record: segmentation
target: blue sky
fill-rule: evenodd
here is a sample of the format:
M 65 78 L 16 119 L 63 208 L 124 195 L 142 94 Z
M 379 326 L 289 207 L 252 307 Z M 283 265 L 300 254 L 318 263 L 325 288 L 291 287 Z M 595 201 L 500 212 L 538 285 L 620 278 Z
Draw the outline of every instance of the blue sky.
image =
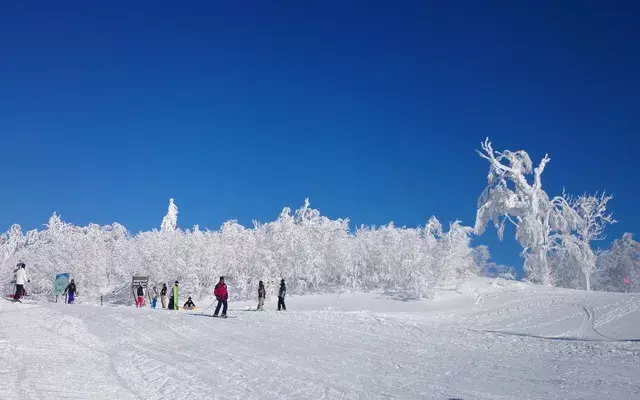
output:
M 0 154 L 3 161 L 0 230 L 18 222 L 27 230 L 42 225 L 54 210 L 75 224 L 122 222 L 134 232 L 159 227 L 169 197 L 174 197 L 181 210 L 179 225 L 218 228 L 227 218 L 244 222 L 274 220 L 283 206 L 298 207 L 306 196 L 327 216 L 351 218 L 354 224 L 422 225 L 433 214 L 444 222 L 458 219 L 473 225 L 477 198 L 485 185 L 488 165 L 473 152 L 488 135 L 497 149 L 525 149 L 537 161 L 547 152 L 552 159 L 543 177 L 549 194 L 590 192 L 606 189 L 616 196 L 611 206 L 620 223 L 607 230 L 610 239 L 626 231 L 637 233 L 640 225 L 638 171 L 640 111 L 640 34 L 638 6 L 632 2 L 439 2 L 263 1 L 231 2 L 31 1 L 3 3 L 0 17 Z M 521 265 L 513 233 L 499 244 L 492 229 L 475 242 L 489 244 L 497 262 Z

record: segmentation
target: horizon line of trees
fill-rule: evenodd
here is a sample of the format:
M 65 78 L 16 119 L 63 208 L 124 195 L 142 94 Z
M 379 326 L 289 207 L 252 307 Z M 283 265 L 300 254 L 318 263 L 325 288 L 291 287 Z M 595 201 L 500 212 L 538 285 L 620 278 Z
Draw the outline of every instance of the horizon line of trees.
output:
M 65 222 L 54 212 L 44 229 L 23 232 L 19 225 L 14 225 L 0 237 L 0 263 L 11 266 L 20 261 L 26 262 L 31 277 L 30 294 L 51 295 L 54 275 L 61 272 L 70 272 L 84 297 L 97 298 L 102 294 L 116 292 L 126 298 L 132 275 L 149 275 L 150 283 L 179 281 L 183 293 L 198 298 L 211 293 L 220 276 L 225 276 L 235 298 L 253 298 L 258 282 L 263 279 L 269 291 L 276 291 L 280 278 L 286 278 L 290 293 L 305 293 L 309 291 L 385 289 L 404 292 L 415 298 L 431 298 L 437 288 L 455 288 L 488 264 L 488 250 L 471 247 L 472 228 L 453 221 L 446 231 L 434 216 L 423 227 L 411 228 L 397 227 L 392 223 L 379 227 L 363 225 L 352 231 L 347 219 L 331 220 L 310 207 L 308 198 L 300 209 L 293 212 L 285 207 L 275 221 L 264 223 L 255 222 L 249 229 L 232 220 L 225 222 L 219 230 L 201 230 L 198 225 L 186 230 L 178 228 L 178 207 L 170 198 L 168 211 L 162 221 L 160 230 L 143 231 L 133 235 L 121 224 L 78 226 Z M 8 274 L 3 277 L 8 284 L 10 278 Z

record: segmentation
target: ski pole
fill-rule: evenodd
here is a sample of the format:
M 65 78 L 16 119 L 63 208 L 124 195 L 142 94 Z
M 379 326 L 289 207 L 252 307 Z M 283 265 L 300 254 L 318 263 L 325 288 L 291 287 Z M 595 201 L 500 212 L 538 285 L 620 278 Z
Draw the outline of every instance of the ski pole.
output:
M 204 315 L 206 311 L 210 308 L 211 308 L 211 307 L 215 302 L 215 301 L 211 303 L 201 314 L 202 315 Z

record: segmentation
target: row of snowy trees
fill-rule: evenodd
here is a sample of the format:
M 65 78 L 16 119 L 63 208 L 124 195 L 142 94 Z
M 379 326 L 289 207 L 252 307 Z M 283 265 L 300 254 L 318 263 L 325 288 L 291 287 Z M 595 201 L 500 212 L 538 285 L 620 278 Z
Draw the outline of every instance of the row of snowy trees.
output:
M 134 274 L 149 275 L 152 282 L 172 282 L 178 278 L 185 293 L 199 297 L 210 292 L 220 275 L 227 276 L 236 297 L 252 296 L 258 281 L 263 279 L 272 293 L 281 277 L 288 280 L 290 292 L 301 293 L 309 290 L 364 289 L 382 288 L 405 291 L 417 297 L 431 297 L 437 287 L 452 288 L 478 272 L 488 276 L 513 277 L 513 269 L 489 263 L 489 250 L 484 246 L 473 248 L 470 243 L 473 233 L 482 234 L 491 221 L 502 238 L 506 224 L 514 225 L 517 239 L 523 247 L 524 269 L 527 279 L 536 283 L 586 289 L 640 291 L 640 245 L 628 234 L 616 241 L 608 251 L 594 251 L 593 242 L 603 238 L 606 225 L 616 222 L 606 208 L 612 197 L 606 194 L 549 197 L 542 187 L 542 173 L 550 160 L 546 155 L 535 168 L 526 151 L 495 151 L 487 139 L 478 153 L 489 162 L 488 185 L 479 199 L 475 229 L 453 222 L 446 231 L 434 217 L 422 228 L 399 228 L 391 224 L 379 227 L 361 226 L 352 232 L 347 219 L 331 220 L 310 207 L 308 201 L 294 213 L 286 207 L 275 221 L 246 227 L 229 220 L 217 231 L 178 228 L 178 210 L 172 198 L 160 229 L 131 235 L 121 224 L 77 226 L 64 222 L 54 213 L 45 228 L 24 233 L 17 224 L 0 236 L 0 261 L 8 270 L 0 279 L 11 280 L 10 268 L 20 261 L 27 263 L 32 277 L 31 291 L 45 295 L 51 293 L 53 276 L 60 272 L 71 272 L 87 297 L 115 291 L 127 296 L 127 284 Z
M 102 226 L 92 224 L 82 227 L 64 222 L 56 213 L 49 220 L 46 229 L 29 231 L 25 235 L 17 224 L 0 237 L 0 260 L 8 272 L 3 276 L 7 284 L 11 277 L 10 270 L 18 261 L 25 261 L 32 278 L 30 291 L 44 295 L 51 294 L 54 274 L 61 272 L 70 272 L 85 297 L 96 297 L 101 293 L 116 291 L 126 295 L 133 274 L 149 275 L 151 282 L 172 282 L 179 279 L 183 293 L 198 297 L 210 294 L 219 276 L 225 275 L 235 298 L 253 297 L 259 280 L 263 280 L 271 292 L 277 290 L 279 279 L 286 278 L 290 292 L 299 293 L 311 290 L 364 289 L 378 288 L 400 290 L 418 297 L 431 297 L 437 287 L 454 288 L 488 262 L 488 252 L 473 249 L 470 244 L 473 229 L 454 221 L 446 231 L 434 217 L 422 228 L 399 228 L 391 224 L 379 227 L 363 227 L 350 231 L 349 221 L 344 219 L 331 220 L 310 207 L 308 201 L 293 213 L 286 207 L 274 222 L 256 223 L 249 229 L 233 221 L 225 222 L 219 231 L 202 230 L 197 226 L 185 231 L 177 227 L 178 209 L 171 198 L 168 212 L 162 221 L 161 229 L 131 235 L 124 226 L 117 224 Z
M 536 168 L 525 151 L 495 151 L 487 138 L 478 154 L 489 162 L 488 184 L 479 199 L 475 230 L 477 234 L 482 234 L 492 221 L 501 240 L 507 223 L 515 226 L 516 238 L 523 247 L 524 269 L 528 280 L 538 283 L 591 290 L 594 276 L 596 280 L 595 288 L 603 290 L 626 290 L 624 280 L 628 277 L 636 286 L 640 277 L 640 264 L 638 246 L 629 233 L 614 243 L 610 251 L 596 252 L 593 247 L 594 242 L 603 239 L 605 226 L 617 222 L 607 210 L 607 206 L 612 197 L 606 194 L 584 195 L 573 197 L 564 193 L 551 198 L 542 188 L 542 174 L 550 159 L 546 154 Z

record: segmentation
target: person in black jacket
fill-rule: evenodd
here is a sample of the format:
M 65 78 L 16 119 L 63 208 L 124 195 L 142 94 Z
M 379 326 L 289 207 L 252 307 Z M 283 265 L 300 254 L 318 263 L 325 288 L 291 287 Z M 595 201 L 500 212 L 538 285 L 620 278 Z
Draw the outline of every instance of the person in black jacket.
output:
M 282 310 L 286 311 L 285 301 L 286 292 L 286 288 L 284 279 L 282 279 L 280 285 L 278 297 L 278 311 Z
M 74 301 L 77 290 L 76 285 L 74 279 L 71 279 L 70 283 L 68 285 L 65 289 L 63 295 L 67 295 L 67 304 L 72 304 Z
M 185 303 L 183 307 L 186 310 L 192 310 L 196 307 L 191 297 L 188 297 L 188 299 Z
M 161 299 L 162 309 L 166 309 L 166 303 L 167 287 L 166 283 L 163 283 L 163 286 L 160 293 Z
M 263 281 L 259 281 L 258 296 L 258 303 L 257 310 L 263 310 L 264 303 L 266 298 L 266 292 Z
M 144 291 L 142 285 L 139 285 L 137 289 L 137 297 L 136 306 L 137 308 L 141 308 L 143 306 L 144 300 Z

